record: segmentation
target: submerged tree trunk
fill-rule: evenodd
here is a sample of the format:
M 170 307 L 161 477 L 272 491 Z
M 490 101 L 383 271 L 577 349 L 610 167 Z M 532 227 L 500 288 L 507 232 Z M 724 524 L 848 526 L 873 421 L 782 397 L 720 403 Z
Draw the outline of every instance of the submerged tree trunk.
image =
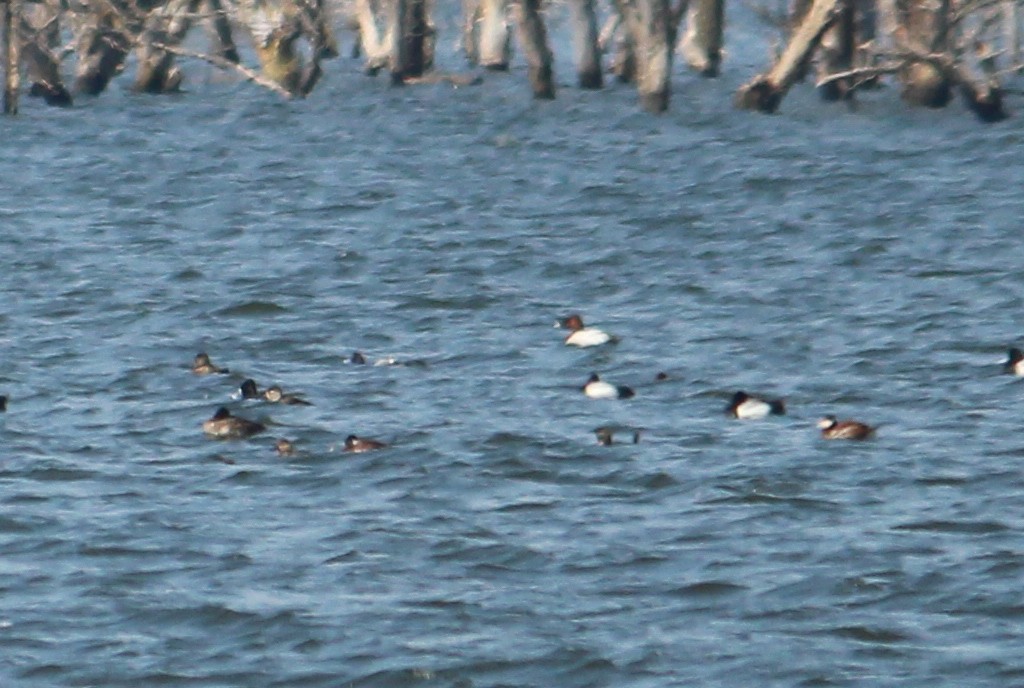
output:
M 646 110 L 653 113 L 664 112 L 668 107 L 670 96 L 670 83 L 672 59 L 672 38 L 673 30 L 668 0 L 618 0 L 618 6 L 632 35 L 637 63 L 636 82 L 641 105 Z
M 17 114 L 20 83 L 19 67 L 20 61 L 20 41 L 18 29 L 21 23 L 21 0 L 6 0 L 2 12 L 2 26 L 0 26 L 0 42 L 4 51 L 5 73 L 5 78 L 3 100 L 3 113 L 12 115 Z
M 214 55 L 224 60 L 237 64 L 240 60 L 232 34 L 230 18 L 221 0 L 206 0 L 205 4 L 210 16 L 210 21 L 209 25 L 214 43 Z
M 357 0 L 356 9 L 360 30 L 360 41 L 366 56 L 364 69 L 369 74 L 374 74 L 388 63 L 390 57 L 395 36 L 389 24 L 387 33 L 382 34 L 378 20 L 379 5 L 372 0 Z
M 574 48 L 576 61 L 578 81 L 581 88 L 598 89 L 602 87 L 603 83 L 598 42 L 597 20 L 594 0 L 570 0 L 574 37 Z
M 112 78 L 122 70 L 131 42 L 124 28 L 129 22 L 126 14 L 113 4 L 90 5 L 88 13 L 77 15 L 78 24 L 76 28 L 76 49 L 77 61 L 74 91 L 97 96 L 106 88 Z
M 836 18 L 842 0 L 815 0 L 774 66 L 767 72 L 742 87 L 736 94 L 735 103 L 737 107 L 770 113 L 776 111 L 783 98 L 797 78 L 801 68 L 820 41 L 821 37 Z
M 822 37 L 819 66 L 819 77 L 825 77 L 829 75 L 848 71 L 852 68 L 855 46 L 855 27 L 854 0 L 842 0 L 836 21 Z M 823 100 L 832 101 L 849 98 L 852 94 L 853 82 L 851 78 L 830 81 L 818 89 Z
M 548 46 L 546 30 L 539 12 L 540 0 L 514 0 L 514 6 L 517 17 L 517 25 L 519 40 L 523 48 L 527 62 L 529 78 L 534 97 L 540 99 L 551 99 L 555 97 L 555 90 L 552 66 L 552 54 Z
M 146 27 L 140 39 L 136 53 L 138 63 L 134 87 L 137 91 L 149 93 L 162 93 L 178 91 L 182 78 L 181 70 L 174 66 L 174 55 L 166 50 L 163 46 L 176 46 L 181 43 L 192 24 L 192 17 L 197 11 L 202 0 L 172 0 L 167 4 L 150 12 L 146 20 Z
M 60 48 L 60 8 L 58 0 L 50 0 L 45 3 L 35 3 L 27 7 L 22 22 L 22 62 L 27 67 L 28 80 L 31 84 L 29 92 L 31 96 L 43 98 L 48 105 L 59 106 L 71 106 L 72 98 L 64 84 L 61 72 L 60 60 L 55 51 Z
M 505 0 L 481 0 L 479 7 L 480 16 L 478 30 L 478 44 L 477 51 L 480 66 L 490 70 L 501 71 L 508 70 L 511 60 L 511 32 L 507 19 L 507 10 Z
M 948 47 L 949 17 L 950 7 L 949 0 L 908 0 L 904 29 L 907 44 L 916 52 L 927 54 L 945 52 Z M 951 84 L 947 74 L 937 65 L 927 60 L 910 60 L 899 74 L 903 87 L 901 95 L 908 102 L 915 105 L 937 108 L 946 106 L 951 98 Z
M 691 0 L 686 14 L 687 28 L 679 44 L 679 51 L 690 67 L 705 77 L 718 77 L 720 70 L 724 24 L 724 0 Z
M 394 83 L 402 83 L 405 79 L 421 77 L 432 66 L 433 58 L 433 43 L 434 29 L 427 16 L 427 6 L 425 0 L 393 0 L 392 20 L 393 26 L 391 33 L 396 37 L 391 46 L 389 69 Z

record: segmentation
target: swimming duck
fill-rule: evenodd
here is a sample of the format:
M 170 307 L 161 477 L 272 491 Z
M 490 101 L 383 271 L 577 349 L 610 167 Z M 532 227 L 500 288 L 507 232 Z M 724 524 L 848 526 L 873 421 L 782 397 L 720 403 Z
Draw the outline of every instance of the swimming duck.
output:
M 276 451 L 279 456 L 293 456 L 295 451 L 293 443 L 287 439 L 283 438 L 279 438 L 276 442 L 275 447 Z
M 594 430 L 599 445 L 606 446 L 611 446 L 614 442 L 614 435 L 615 429 L 607 426 L 602 426 Z M 634 430 L 632 436 L 632 444 L 638 444 L 640 439 L 640 430 Z
M 201 352 L 195 356 L 192 367 L 192 372 L 198 375 L 219 374 L 225 374 L 230 371 L 226 368 L 222 368 L 213 364 L 208 354 Z
M 261 398 L 262 394 L 260 393 L 254 380 L 250 379 L 246 379 L 241 385 L 235 398 L 248 399 L 256 399 Z
M 764 400 L 749 395 L 742 391 L 737 391 L 732 398 L 725 412 L 739 419 L 759 419 L 771 415 L 785 415 L 785 409 L 784 400 Z
M 344 451 L 348 452 L 359 453 L 386 448 L 387 444 L 373 439 L 365 438 L 360 438 L 354 435 L 349 435 L 345 440 L 344 447 Z
M 557 326 L 571 330 L 570 334 L 565 339 L 565 344 L 582 348 L 596 346 L 615 341 L 615 338 L 599 329 L 585 327 L 581 317 L 577 314 L 572 314 L 557 323 Z
M 0 412 L 6 412 L 7 408 L 8 397 L 5 395 L 0 395 Z
M 1011 347 L 1008 352 L 1008 359 L 1004 365 L 1003 372 L 1018 376 L 1024 376 L 1024 353 L 1019 348 Z
M 226 407 L 220 407 L 212 417 L 203 423 L 203 433 L 215 438 L 226 439 L 239 439 L 249 437 L 267 429 L 263 424 L 232 415 Z
M 618 386 L 602 381 L 599 377 L 597 373 L 592 373 L 586 384 L 581 389 L 587 397 L 598 399 L 627 399 L 633 397 L 635 394 L 634 390 L 626 386 Z
M 282 403 L 288 405 L 304 405 L 311 406 L 312 403 L 293 394 L 285 394 L 280 387 L 275 385 L 267 389 L 263 393 L 263 397 L 268 401 L 272 403 Z
M 363 365 L 367 364 L 367 360 L 363 354 L 359 351 L 355 351 L 350 358 L 349 361 L 352 364 Z
M 827 415 L 820 420 L 817 425 L 821 430 L 822 437 L 826 439 L 840 439 L 861 440 L 866 439 L 874 434 L 875 428 L 863 423 L 852 420 L 848 420 L 838 421 L 834 415 Z

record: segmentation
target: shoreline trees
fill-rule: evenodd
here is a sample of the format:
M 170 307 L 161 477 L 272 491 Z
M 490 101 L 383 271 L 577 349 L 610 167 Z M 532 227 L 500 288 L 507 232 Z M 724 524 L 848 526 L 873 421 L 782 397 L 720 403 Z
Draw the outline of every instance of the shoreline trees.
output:
M 322 61 L 339 55 L 331 12 L 322 0 L 2 0 L 1 53 L 4 65 L 4 112 L 16 113 L 23 69 L 30 95 L 42 97 L 50 105 L 71 106 L 74 94 L 99 95 L 135 55 L 133 89 L 147 94 L 179 91 L 184 76 L 175 58 L 199 58 L 290 98 L 308 96 L 323 74 Z M 785 43 L 768 70 L 745 84 L 733 98 L 737 107 L 768 113 L 777 111 L 790 88 L 815 68 L 818 90 L 824 100 L 847 100 L 884 77 L 895 77 L 904 100 L 912 106 L 944 107 L 958 90 L 972 111 L 985 122 L 1006 118 L 1002 77 L 1018 69 L 1019 16 L 1014 0 L 793 0 Z M 670 108 L 674 55 L 698 74 L 713 79 L 723 70 L 725 0 L 550 0 L 567 3 L 578 87 L 597 90 L 605 85 L 605 71 L 636 87 L 640 107 L 655 114 Z M 479 75 L 441 75 L 433 72 L 437 37 L 430 0 L 348 0 L 345 22 L 358 36 L 353 55 L 362 55 L 368 75 L 386 69 L 393 85 L 445 80 L 458 84 L 473 83 Z M 542 0 L 462 0 L 461 45 L 470 66 L 489 71 L 509 71 L 514 37 L 524 58 L 534 98 L 555 98 L 554 47 L 550 43 Z M 205 53 L 182 47 L 189 31 L 205 26 L 211 44 Z M 259 67 L 243 65 L 235 40 L 239 31 L 248 38 Z M 65 87 L 63 62 L 74 57 L 73 87 Z

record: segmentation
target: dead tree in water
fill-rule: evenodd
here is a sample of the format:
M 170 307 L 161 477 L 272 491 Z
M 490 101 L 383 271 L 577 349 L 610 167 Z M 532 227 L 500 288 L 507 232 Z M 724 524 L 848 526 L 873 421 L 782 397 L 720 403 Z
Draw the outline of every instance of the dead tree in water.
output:
M 20 0 L 5 0 L 2 12 L 2 21 L 0 27 L 0 44 L 3 48 L 5 67 L 5 79 L 3 99 L 3 110 L 5 114 L 15 115 L 18 110 L 18 97 L 20 86 L 19 66 L 20 62 L 20 42 L 18 32 L 21 22 L 21 16 L 22 4 Z
M 636 82 L 641 105 L 646 110 L 653 113 L 664 112 L 668 107 L 670 96 L 670 83 L 675 26 L 672 21 L 668 0 L 616 0 L 618 8 L 631 35 L 636 57 Z
M 535 98 L 550 99 L 555 97 L 555 90 L 552 67 L 553 57 L 548 45 L 546 30 L 539 12 L 540 0 L 513 0 L 517 21 L 518 36 L 526 57 L 530 83 Z
M 389 69 L 393 83 L 403 83 L 407 80 L 422 77 L 424 73 L 432 67 L 434 56 L 434 40 L 435 30 L 429 19 L 425 0 L 392 0 L 392 16 L 390 21 L 392 40 L 389 58 Z
M 678 50 L 689 66 L 703 76 L 710 77 L 718 76 L 720 69 L 723 44 L 724 16 L 724 0 L 692 0 L 689 4 L 686 14 L 687 27 L 679 43 Z
M 28 6 L 22 20 L 21 29 L 22 41 L 22 62 L 26 69 L 30 85 L 29 95 L 43 98 L 48 105 L 61 106 L 71 106 L 72 98 L 63 82 L 60 59 L 56 53 L 61 48 L 60 27 L 60 8 L 58 0 L 49 0 L 44 3 L 34 3 Z
M 511 60 L 511 28 L 507 19 L 507 11 L 506 0 L 463 0 L 463 27 L 462 44 L 470 64 L 477 65 L 489 70 L 500 71 L 508 71 Z
M 578 83 L 581 88 L 598 89 L 603 85 L 597 24 L 594 0 L 570 0 L 572 16 L 574 48 L 577 70 Z
M 821 37 L 836 18 L 842 0 L 814 0 L 799 27 L 795 30 L 783 52 L 769 72 L 756 78 L 751 82 L 743 86 L 736 94 L 735 102 L 738 107 L 766 112 L 775 112 L 788 90 L 797 79 L 803 66 L 817 46 Z
M 818 66 L 819 78 L 824 78 L 832 74 L 848 71 L 853 67 L 855 47 L 855 31 L 854 0 L 842 0 L 835 22 L 826 32 L 821 40 L 819 65 Z M 833 101 L 851 97 L 853 92 L 853 81 L 849 79 L 840 79 L 827 82 L 819 88 L 819 92 L 824 100 Z

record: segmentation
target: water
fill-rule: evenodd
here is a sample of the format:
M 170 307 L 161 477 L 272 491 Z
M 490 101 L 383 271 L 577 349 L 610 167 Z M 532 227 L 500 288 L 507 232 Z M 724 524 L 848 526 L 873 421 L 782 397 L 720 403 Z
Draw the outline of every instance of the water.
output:
M 1005 347 L 1021 335 L 1019 125 L 981 126 L 956 105 L 945 112 L 905 111 L 891 91 L 868 94 L 853 112 L 796 91 L 775 118 L 734 112 L 729 94 L 758 68 L 764 52 L 738 41 L 727 76 L 716 82 L 677 73 L 674 109 L 659 119 L 639 113 L 624 86 L 594 94 L 563 87 L 555 103 L 530 103 L 523 74 L 491 75 L 480 88 L 387 88 L 340 61 L 308 102 L 284 103 L 250 86 L 200 80 L 181 98 L 136 97 L 118 90 L 66 112 L 26 103 L 21 118 L 3 121 L 0 390 L 12 399 L 0 422 L 0 677 L 4 686 L 1007 686 L 1024 682 L 1020 581 L 1024 558 L 1019 381 L 998 374 Z M 224 403 L 273 425 L 269 433 L 241 443 L 206 440 L 199 425 Z M 761 422 L 730 422 L 721 409 L 737 388 L 787 398 L 789 415 Z M 584 352 L 563 347 L 553 320 L 574 311 L 622 338 L 617 346 Z M 231 403 L 231 391 L 247 376 L 308 395 L 310 408 Z M 882 425 L 876 440 L 862 444 L 821 442 L 813 423 L 826 412 Z M 590 401 L 578 389 L 592 370 L 638 391 L 630 402 Z M 641 443 L 597 447 L 591 430 L 606 423 L 644 427 Z M 385 439 L 391 449 L 359 456 L 339 451 L 350 432 Z M 199 350 L 232 369 L 231 376 L 196 378 L 187 368 Z M 345 363 L 355 349 L 411 364 L 364 368 Z M 301 455 L 281 460 L 271 448 L 279 435 L 295 440 Z

